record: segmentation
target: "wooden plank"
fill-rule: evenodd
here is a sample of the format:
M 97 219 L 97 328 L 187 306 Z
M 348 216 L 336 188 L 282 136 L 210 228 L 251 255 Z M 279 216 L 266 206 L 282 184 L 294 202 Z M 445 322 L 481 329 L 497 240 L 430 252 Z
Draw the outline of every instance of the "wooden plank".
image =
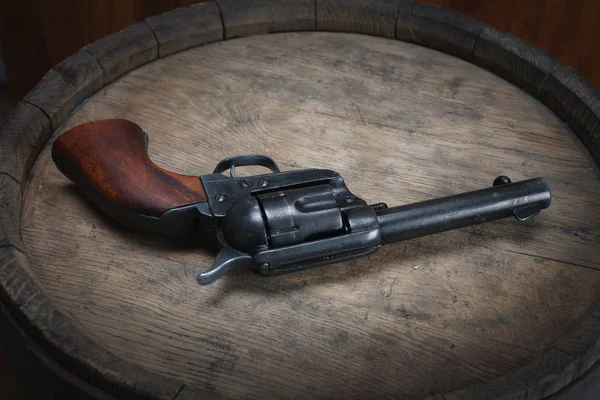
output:
M 597 163 L 600 163 L 600 94 L 590 86 L 573 70 L 566 66 L 562 66 L 551 73 L 541 88 L 541 99 L 544 103 L 565 120 L 582 141 L 589 149 Z
M 218 0 L 217 3 L 222 15 L 224 27 L 224 39 L 278 32 L 315 30 L 315 0 Z
M 412 5 L 411 22 L 411 27 L 412 37 L 415 42 L 444 52 L 461 58 L 471 62 L 473 61 L 473 52 L 477 39 L 486 25 L 480 22 L 454 11 L 426 4 L 421 4 L 417 3 Z
M 57 129 L 70 112 L 78 106 L 84 100 L 103 86 L 103 78 L 102 71 L 95 57 L 85 51 L 80 50 L 50 70 L 42 79 L 27 95 L 24 100 L 41 108 L 50 119 L 52 131 Z
M 0 247 L 14 246 L 22 250 L 20 235 L 19 231 L 21 203 L 22 199 L 22 190 L 20 184 L 6 174 L 0 174 Z
M 374 0 L 316 0 L 316 30 L 323 31 L 337 31 L 368 34 L 373 35 L 394 38 L 397 13 L 400 5 L 401 0 L 384 0 L 380 1 Z
M 513 36 L 490 27 L 485 27 L 476 43 L 472 62 L 504 78 L 534 96 L 539 97 L 541 93 L 541 87 L 547 78 L 559 65 L 551 56 Z
M 195 5 L 189 7 L 176 9 L 169 12 L 147 18 L 146 21 L 154 33 L 158 42 L 158 57 L 163 57 L 185 49 L 221 40 L 223 40 L 223 28 L 219 9 L 215 2 L 208 2 Z
M 29 172 L 34 161 L 42 147 L 47 141 L 51 133 L 50 123 L 48 118 L 41 109 L 24 101 L 20 101 L 11 112 L 9 117 L 0 134 L 0 172 L 8 175 L 16 181 L 23 187 L 27 180 Z
M 412 25 L 412 9 L 413 5 L 412 1 L 408 0 L 402 0 L 399 7 L 396 24 L 395 31 L 395 37 L 396 39 L 408 42 L 414 42 L 415 40 L 411 31 Z
M 146 22 L 143 21 L 130 26 L 123 30 L 103 38 L 95 42 L 84 47 L 84 50 L 96 57 L 103 71 L 103 76 L 105 85 L 113 81 L 125 73 L 157 58 L 158 52 L 158 45 L 155 37 Z

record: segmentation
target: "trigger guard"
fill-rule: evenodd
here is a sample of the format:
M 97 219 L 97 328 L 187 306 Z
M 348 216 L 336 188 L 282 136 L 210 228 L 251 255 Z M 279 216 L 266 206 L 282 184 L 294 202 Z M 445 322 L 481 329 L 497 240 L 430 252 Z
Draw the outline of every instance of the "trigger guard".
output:
M 248 154 L 250 155 L 241 155 L 227 158 L 220 161 L 214 169 L 213 173 L 221 173 L 229 169 L 231 170 L 231 176 L 235 177 L 235 166 L 251 166 L 253 165 L 266 167 L 274 173 L 279 173 L 280 171 L 277 165 L 273 159 L 264 155 Z

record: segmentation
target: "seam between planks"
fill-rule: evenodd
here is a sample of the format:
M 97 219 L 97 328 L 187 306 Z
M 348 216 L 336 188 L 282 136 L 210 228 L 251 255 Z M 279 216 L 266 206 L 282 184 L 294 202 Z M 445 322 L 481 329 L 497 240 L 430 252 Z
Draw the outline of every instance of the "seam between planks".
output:
M 413 32 L 413 2 L 411 1 L 409 1 L 410 6 L 409 19 L 409 31 L 413 42 L 417 42 L 415 38 L 415 36 Z
M 23 196 L 23 190 L 22 183 L 16 178 L 11 174 L 9 172 L 5 172 L 4 171 L 0 172 L 1 175 L 4 175 L 8 177 L 12 180 L 18 184 L 21 189 L 21 193 Z
M 45 115 L 48 120 L 49 124 L 50 128 L 51 126 L 51 119 L 50 117 L 43 108 L 37 105 L 36 104 L 24 99 L 21 100 L 21 101 L 37 108 Z M 37 156 L 39 155 L 39 152 L 38 152 L 35 157 L 37 160 Z M 45 142 L 44 145 L 46 144 Z
M 600 272 L 600 269 L 595 268 L 588 266 L 582 264 L 564 261 L 561 260 L 534 254 L 529 254 L 524 252 L 520 252 L 515 250 L 505 250 L 516 254 L 517 254 L 530 257 L 537 257 L 546 260 L 566 265 L 578 267 L 599 272 Z
M 156 35 L 156 34 L 150 25 L 148 24 L 147 19 L 143 19 L 144 22 L 151 32 L 153 36 L 157 46 L 157 59 L 160 58 L 161 58 L 161 48 L 160 43 Z
M 317 4 L 318 0 L 314 0 L 313 4 L 314 6 L 314 31 L 317 31 L 317 16 L 318 18 L 317 11 L 318 6 Z
M 221 24 L 222 28 L 222 36 L 221 40 L 225 41 L 227 36 L 226 35 L 226 29 L 224 21 L 224 16 L 222 12 L 221 8 L 218 1 L 214 1 L 215 4 L 219 13 L 220 17 Z
M 393 29 L 394 33 L 393 38 L 395 40 L 397 40 L 397 35 L 396 33 L 400 10 L 402 4 L 402 0 L 400 0 L 399 2 L 398 0 L 398 5 L 396 11 L 394 20 Z M 315 16 L 315 22 L 316 20 L 316 15 Z M 315 12 L 316 13 L 316 9 Z
M 102 72 L 101 76 L 102 82 L 102 88 L 106 86 L 107 85 L 104 78 L 104 72 L 105 70 L 100 61 L 98 57 L 87 49 L 86 47 L 83 47 L 82 50 L 89 54 L 91 56 L 96 60 L 96 62 L 100 68 L 101 72 Z
M 0 249 L 8 248 L 12 248 L 16 251 L 17 251 L 26 257 L 27 257 L 25 253 L 20 247 L 15 244 L 11 243 L 2 243 L 4 244 L 0 244 Z
M 470 58 L 469 62 L 474 65 L 475 51 L 485 28 L 483 28 L 478 34 L 474 42 L 473 46 L 471 50 Z
M 180 388 L 177 391 L 173 397 L 172 400 L 177 400 L 177 399 L 183 390 L 185 386 L 185 384 L 181 384 Z

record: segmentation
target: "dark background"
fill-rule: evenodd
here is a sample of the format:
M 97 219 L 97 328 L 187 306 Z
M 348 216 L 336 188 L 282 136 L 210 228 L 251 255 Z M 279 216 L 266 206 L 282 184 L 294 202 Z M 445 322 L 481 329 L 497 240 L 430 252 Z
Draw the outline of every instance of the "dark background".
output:
M 4 0 L 5 5 L 0 5 L 0 43 L 6 66 L 8 81 L 8 93 L 14 99 L 21 99 L 48 70 L 86 44 L 123 28 L 146 17 L 207 0 Z M 596 88 L 600 90 L 600 74 L 596 73 L 600 66 L 600 52 L 598 42 L 600 38 L 600 0 L 415 0 L 415 2 L 426 2 L 450 8 L 504 30 L 533 44 L 574 68 Z
M 0 48 L 5 69 L 0 66 L 0 128 L 12 105 L 26 94 L 48 70 L 83 46 L 149 16 L 207 0 L 0 0 Z M 600 90 L 600 47 L 600 0 L 414 0 L 438 5 L 453 9 L 510 33 L 533 44 L 574 68 L 595 88 Z M 0 349 L 0 398 L 8 400 L 31 397 L 31 388 L 23 382 L 5 356 L 11 349 Z M 593 399 L 600 391 L 600 369 L 596 368 L 584 382 L 562 394 L 561 399 Z

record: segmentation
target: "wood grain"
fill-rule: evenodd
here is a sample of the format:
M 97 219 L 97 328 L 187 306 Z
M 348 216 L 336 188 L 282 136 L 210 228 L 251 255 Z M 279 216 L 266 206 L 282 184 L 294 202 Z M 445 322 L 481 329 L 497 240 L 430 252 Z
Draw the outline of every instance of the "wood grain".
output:
M 483 29 L 476 43 L 473 53 L 473 63 L 489 70 L 513 83 L 536 97 L 540 96 L 542 85 L 548 77 L 559 65 L 553 58 L 540 50 L 530 46 L 516 37 L 488 27 Z
M 24 187 L 28 177 L 30 170 L 37 155 L 49 138 L 51 132 L 50 123 L 48 118 L 41 109 L 24 101 L 20 101 L 13 109 L 0 133 L 0 172 L 7 175 Z
M 395 28 L 396 18 L 401 0 L 384 0 L 380 1 L 374 0 L 316 0 L 316 30 L 330 31 L 354 32 L 394 38 L 395 32 Z
M 158 56 L 163 57 L 188 48 L 213 42 L 218 41 L 223 39 L 223 29 L 220 12 L 215 2 L 210 2 L 189 7 L 181 8 L 165 13 L 147 18 L 146 21 L 151 29 L 154 33 L 158 42 Z
M 84 100 L 103 86 L 103 77 L 102 70 L 96 58 L 85 51 L 81 50 L 59 64 L 48 72 L 36 86 L 25 96 L 24 100 L 42 109 L 49 118 L 51 123 L 51 129 L 55 130 L 70 112 L 78 106 Z
M 412 21 L 412 12 L 413 2 L 410 0 L 402 0 L 400 3 L 396 20 L 395 33 L 395 37 L 396 39 L 408 42 L 415 42 L 411 29 Z
M 138 397 L 170 400 L 179 392 L 182 386 L 177 380 L 164 379 L 135 366 L 127 365 L 122 359 L 95 346 L 86 334 L 81 335 L 86 330 L 66 316 L 46 294 L 37 278 L 32 272 L 27 258 L 23 253 L 12 247 L 0 247 L 0 297 L 4 303 L 9 299 L 11 304 L 18 306 L 11 311 L 22 327 L 35 334 L 36 341 L 42 338 L 60 350 L 51 353 L 57 362 L 63 363 L 66 355 L 71 367 L 77 371 L 77 375 L 92 385 L 98 382 L 110 380 L 112 383 L 111 392 L 116 392 L 126 398 Z M 84 353 L 84 348 L 89 358 L 83 359 L 77 356 Z M 39 330 L 43 325 L 44 331 Z M 92 390 L 92 394 L 98 390 Z
M 55 303 L 96 342 L 134 364 L 186 383 L 181 397 L 202 393 L 214 397 L 309 397 L 321 398 L 414 397 L 469 388 L 464 394 L 495 385 L 506 392 L 503 376 L 521 379 L 512 394 L 530 386 L 547 395 L 557 386 L 535 386 L 551 380 L 572 355 L 549 349 L 573 328 L 598 298 L 600 217 L 597 213 L 600 185 L 592 172 L 594 163 L 576 137 L 555 114 L 504 80 L 459 59 L 412 44 L 359 35 L 320 33 L 300 33 L 248 38 L 204 46 L 153 62 L 123 77 L 95 95 L 64 123 L 63 131 L 86 121 L 107 118 L 124 118 L 139 122 L 153 136 L 149 156 L 165 168 L 184 174 L 208 173 L 221 158 L 237 154 L 257 152 L 271 154 L 284 170 L 308 167 L 332 168 L 343 175 L 351 190 L 368 200 L 400 204 L 486 187 L 500 173 L 517 180 L 544 175 L 552 187 L 554 202 L 547 211 L 526 224 L 505 220 L 388 246 L 369 258 L 275 278 L 262 278 L 249 272 L 235 273 L 204 289 L 195 285 L 195 273 L 210 262 L 211 255 L 178 242 L 133 233 L 112 222 L 79 194 L 51 162 L 49 146 L 40 155 L 29 183 L 23 211 L 23 240 L 33 271 Z
M 60 170 L 92 198 L 98 196 L 123 212 L 158 217 L 170 209 L 207 200 L 199 177 L 177 174 L 159 167 L 150 160 L 147 153 L 147 136 L 140 126 L 130 121 L 119 119 L 109 119 L 90 122 L 73 128 L 59 136 L 53 143 L 52 158 Z
M 21 99 L 49 69 L 87 44 L 149 17 L 177 8 L 206 0 L 114 0 L 95 1 L 63 0 L 61 8 L 47 0 L 23 0 L 3 3 L 0 7 L 0 40 L 11 80 L 11 90 L 16 100 Z M 520 0 L 507 5 L 505 0 L 415 0 L 415 3 L 431 3 L 448 8 L 493 26 L 525 40 L 571 66 L 596 88 L 600 90 L 600 75 L 596 73 L 600 62 L 600 54 L 597 50 L 596 38 L 600 36 L 600 24 L 596 24 L 600 11 L 600 2 L 593 0 Z
M 546 104 L 565 120 L 573 130 L 583 141 L 596 159 L 600 159 L 600 94 L 592 88 L 574 71 L 568 67 L 562 66 L 552 72 L 542 86 L 542 100 Z
M 574 376 L 578 377 L 588 371 L 596 363 L 598 354 L 600 354 L 600 345 L 596 333 L 600 328 L 600 309 L 596 306 L 590 310 L 585 320 L 573 331 L 569 334 L 557 340 L 556 348 L 573 357 L 573 364 Z
M 22 250 L 19 228 L 19 223 L 22 195 L 22 190 L 21 185 L 9 176 L 5 174 L 0 174 L 0 247 L 13 246 Z
M 573 375 L 560 376 L 565 373 L 562 368 L 564 364 L 570 360 L 569 356 L 556 349 L 551 349 L 533 362 L 520 369 L 515 373 L 509 373 L 502 377 L 493 381 L 479 383 L 465 389 L 459 390 L 445 395 L 443 399 L 456 400 L 495 399 L 500 398 L 519 399 L 546 398 L 557 390 L 553 385 L 557 380 L 566 379 L 570 382 L 573 378 Z
M 103 71 L 104 85 L 116 79 L 125 73 L 157 58 L 158 52 L 156 39 L 154 35 L 146 22 L 140 22 L 130 26 L 123 30 L 98 40 L 95 42 L 84 47 L 84 50 L 96 57 Z
M 421 44 L 456 56 L 471 62 L 473 61 L 473 53 L 476 42 L 485 26 L 485 24 L 448 9 L 433 6 L 426 4 L 404 5 L 402 18 L 398 18 L 398 23 L 396 29 L 397 34 L 396 38 Z M 410 11 L 410 15 L 406 15 Z
M 315 0 L 216 0 L 223 19 L 225 39 L 278 32 L 315 30 Z

